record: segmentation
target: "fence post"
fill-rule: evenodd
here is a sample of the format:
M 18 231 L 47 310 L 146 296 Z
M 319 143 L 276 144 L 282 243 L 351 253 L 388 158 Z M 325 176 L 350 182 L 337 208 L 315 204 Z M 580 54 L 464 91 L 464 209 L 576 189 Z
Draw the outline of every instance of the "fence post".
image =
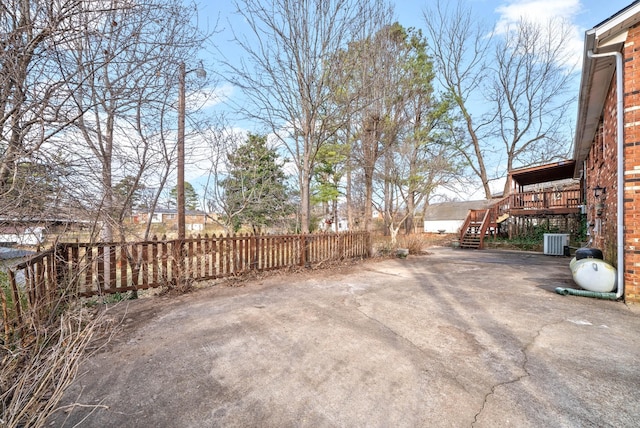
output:
M 22 310 L 21 306 L 21 302 L 19 294 L 18 287 L 15 276 L 13 270 L 9 269 L 8 271 L 14 305 L 14 309 L 16 314 L 18 332 L 22 331 L 23 323 Z
M 8 304 L 7 299 L 5 294 L 5 290 L 0 289 L 0 303 L 2 310 L 2 315 L 4 327 L 4 344 L 10 344 L 11 326 L 11 322 L 9 319 Z M 9 277 L 12 278 L 13 271 L 9 270 Z
M 54 272 L 55 270 L 55 285 L 58 286 L 61 284 L 63 284 L 66 278 L 66 273 L 68 269 L 68 247 L 64 244 L 60 243 L 55 246 L 54 254 L 55 254 L 54 260 L 55 262 Z
M 114 290 L 117 286 L 117 281 L 116 283 L 117 277 L 116 254 L 116 250 L 117 246 L 115 244 L 111 244 L 108 248 L 109 248 L 109 288 Z
M 152 254 L 151 275 L 153 284 L 158 284 L 159 280 L 158 270 L 159 260 L 159 249 L 158 245 L 157 236 L 154 235 L 152 239 Z
M 255 233 L 254 232 L 251 236 L 250 234 L 249 243 L 249 249 L 251 260 L 249 268 L 249 270 L 258 270 L 258 260 L 257 253 L 258 255 L 257 242 L 257 237 Z

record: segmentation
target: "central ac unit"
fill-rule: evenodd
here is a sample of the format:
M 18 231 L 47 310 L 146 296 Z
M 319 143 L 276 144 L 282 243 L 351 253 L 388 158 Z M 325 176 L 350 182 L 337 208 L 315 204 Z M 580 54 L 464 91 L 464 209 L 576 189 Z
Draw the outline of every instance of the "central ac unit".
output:
M 569 245 L 569 234 L 544 234 L 544 243 L 543 247 L 545 255 L 556 255 L 560 256 L 564 254 L 564 247 Z

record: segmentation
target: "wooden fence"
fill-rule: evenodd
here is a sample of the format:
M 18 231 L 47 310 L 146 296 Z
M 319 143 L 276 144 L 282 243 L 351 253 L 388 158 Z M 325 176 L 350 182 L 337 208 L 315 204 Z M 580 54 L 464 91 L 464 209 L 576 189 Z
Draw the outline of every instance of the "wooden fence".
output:
M 370 235 L 366 232 L 347 232 L 336 234 L 270 235 L 200 236 L 186 239 L 182 242 L 175 240 L 157 240 L 133 243 L 60 243 L 9 270 L 9 290 L 0 292 L 5 333 L 8 338 L 14 325 L 22 325 L 25 312 L 44 315 L 49 312 L 47 308 L 61 296 L 89 296 L 118 293 L 177 284 L 180 279 L 197 281 L 239 275 L 252 271 L 264 271 L 344 259 L 368 257 Z

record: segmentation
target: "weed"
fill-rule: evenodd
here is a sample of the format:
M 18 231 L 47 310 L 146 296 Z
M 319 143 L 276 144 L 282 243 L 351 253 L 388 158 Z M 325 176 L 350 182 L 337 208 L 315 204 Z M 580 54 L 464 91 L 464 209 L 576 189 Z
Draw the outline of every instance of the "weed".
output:
M 395 250 L 397 248 L 397 244 L 395 245 L 391 243 L 392 242 L 388 240 L 386 241 L 382 241 L 377 243 L 376 248 L 377 246 L 377 253 L 381 256 L 388 256 L 392 254 Z
M 18 346 L 11 349 L 5 346 L 0 346 L 0 424 L 5 427 L 44 426 L 46 419 L 54 412 L 65 390 L 74 379 L 81 362 L 86 355 L 93 338 L 100 333 L 110 331 L 113 326 L 106 322 L 105 312 L 97 313 L 79 307 L 74 309 L 67 309 L 54 323 L 30 332 L 29 336 Z
M 426 244 L 424 238 L 420 235 L 414 234 L 406 235 L 401 238 L 400 243 L 400 247 L 408 249 L 411 255 L 421 254 Z
M 516 248 L 528 251 L 532 251 L 539 250 L 543 243 L 544 234 L 549 233 L 558 233 L 561 231 L 558 227 L 546 224 L 536 225 L 511 238 L 503 237 L 499 236 L 491 239 L 494 242 L 502 242 L 510 245 Z

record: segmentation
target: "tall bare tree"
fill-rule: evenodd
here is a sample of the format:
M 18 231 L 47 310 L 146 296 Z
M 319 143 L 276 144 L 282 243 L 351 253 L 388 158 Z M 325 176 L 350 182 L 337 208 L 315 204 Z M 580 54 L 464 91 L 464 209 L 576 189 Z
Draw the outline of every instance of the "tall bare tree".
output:
M 487 198 L 491 198 L 487 161 L 490 155 L 497 167 L 496 177 L 504 177 L 514 168 L 547 162 L 557 157 L 566 157 L 566 141 L 570 131 L 566 126 L 566 113 L 573 100 L 568 91 L 573 71 L 565 44 L 571 27 L 558 19 L 540 25 L 524 19 L 508 28 L 492 28 L 481 24 L 468 5 L 458 1 L 453 7 L 440 1 L 423 15 L 431 38 L 439 41 L 430 46 L 442 86 L 446 88 L 457 105 L 463 123 L 453 131 L 461 153 L 467 160 L 469 166 L 480 180 Z M 509 183 L 505 183 L 504 193 L 509 192 Z
M 573 69 L 568 52 L 563 42 L 569 38 L 571 29 L 564 21 L 556 19 L 543 23 L 534 23 L 521 19 L 516 25 L 506 28 L 504 35 L 496 40 L 491 71 L 491 85 L 487 92 L 488 98 L 496 113 L 492 127 L 494 134 L 503 145 L 506 158 L 506 170 L 510 171 L 515 167 L 524 167 L 543 162 L 549 162 L 556 158 L 566 158 L 568 128 L 567 111 L 575 99 L 569 92 Z M 503 189 L 506 195 L 510 189 L 508 181 Z
M 225 61 L 231 73 L 228 77 L 234 84 L 242 88 L 250 100 L 253 109 L 247 112 L 253 118 L 262 121 L 282 142 L 289 152 L 297 169 L 300 191 L 300 215 L 302 232 L 308 232 L 310 224 L 310 188 L 316 156 L 320 147 L 335 134 L 343 117 L 339 108 L 331 100 L 328 79 L 337 65 L 338 52 L 360 33 L 367 23 L 387 10 L 381 0 L 303 0 L 299 1 L 283 0 L 240 0 L 235 3 L 239 12 L 248 24 L 250 36 L 237 36 L 236 40 L 248 58 L 239 64 Z
M 116 182 L 124 177 L 130 177 L 131 183 L 130 189 L 136 189 L 151 167 L 167 170 L 171 168 L 174 159 L 176 111 L 172 103 L 177 98 L 176 91 L 181 63 L 195 61 L 197 49 L 201 47 L 205 38 L 191 25 L 197 9 L 185 5 L 179 0 L 162 1 L 154 0 L 130 3 L 114 0 L 97 22 L 79 22 L 77 30 L 83 34 L 73 45 L 74 62 L 67 64 L 69 70 L 81 69 L 78 79 L 82 81 L 77 90 L 70 90 L 78 117 L 75 123 L 76 134 L 88 150 L 85 157 L 74 156 L 77 163 L 83 162 L 88 168 L 82 172 L 97 182 L 97 197 L 92 208 L 97 209 L 102 225 L 102 239 L 108 241 L 114 240 L 114 227 L 119 233 L 119 239 L 124 240 L 123 218 L 126 213 L 125 205 L 115 203 L 113 189 Z
M 451 134 L 459 137 L 456 142 L 462 155 L 466 158 L 468 165 L 481 181 L 486 198 L 492 198 L 485 158 L 487 149 L 483 142 L 483 137 L 490 122 L 472 111 L 472 104 L 477 98 L 487 77 L 491 36 L 491 28 L 485 26 L 474 16 L 470 7 L 460 0 L 453 5 L 438 0 L 433 7 L 424 13 L 428 38 L 434 42 L 429 45 L 431 56 L 436 66 L 438 80 L 456 105 L 458 112 L 462 119 L 465 132 Z
M 88 21 L 97 19 L 104 5 L 98 2 L 79 2 L 72 0 L 51 2 L 44 0 L 5 0 L 0 7 L 0 212 L 12 217 L 33 217 L 36 212 L 53 211 L 57 202 L 56 193 L 50 189 L 41 193 L 43 187 L 38 185 L 43 173 L 50 176 L 49 183 L 57 182 L 56 177 L 65 175 L 58 170 L 64 163 L 57 150 L 51 148 L 52 140 L 63 130 L 70 125 L 77 116 L 67 110 L 68 95 L 61 89 L 72 86 L 75 91 L 81 83 L 76 78 L 77 70 L 72 74 L 65 75 L 60 72 L 59 61 L 68 55 L 68 46 L 80 36 L 74 27 L 78 16 L 84 15 Z M 34 202 L 38 208 L 31 207 L 28 202 Z M 28 172 L 39 171 L 35 175 Z

